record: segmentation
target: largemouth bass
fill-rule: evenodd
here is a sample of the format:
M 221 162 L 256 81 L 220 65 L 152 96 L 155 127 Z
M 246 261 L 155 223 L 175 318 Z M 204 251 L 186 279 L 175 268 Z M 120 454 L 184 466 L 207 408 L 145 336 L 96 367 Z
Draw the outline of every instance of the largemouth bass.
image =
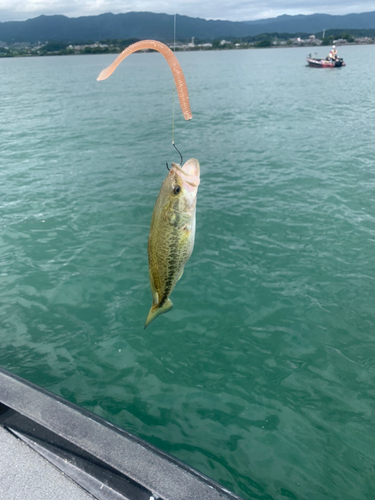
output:
M 149 272 L 150 284 L 153 297 L 153 302 L 144 326 L 145 330 L 153 320 L 161 314 L 168 312 L 174 306 L 169 297 L 177 282 L 181 278 L 186 263 L 190 257 L 193 250 L 195 237 L 197 192 L 200 181 L 200 166 L 198 160 L 190 159 L 182 166 L 171 162 L 171 168 L 161 187 L 152 216 L 148 245 Z

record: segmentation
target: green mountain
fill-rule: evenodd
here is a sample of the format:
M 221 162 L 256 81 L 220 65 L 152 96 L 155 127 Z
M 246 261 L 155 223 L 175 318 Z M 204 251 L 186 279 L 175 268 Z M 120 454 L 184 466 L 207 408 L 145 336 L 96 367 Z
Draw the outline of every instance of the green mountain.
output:
M 20 22 L 13 21 L 0 23 L 0 41 L 8 43 L 22 42 L 53 41 L 72 43 L 95 41 L 106 39 L 127 39 L 132 38 L 145 39 L 149 38 L 164 41 L 171 41 L 173 37 L 174 17 L 170 15 L 145 12 L 132 12 L 114 15 L 110 13 L 94 16 L 71 18 L 59 15 L 39 17 Z M 316 14 L 308 16 L 281 16 L 276 18 L 245 22 L 216 21 L 177 15 L 176 26 L 177 39 L 183 41 L 194 37 L 201 40 L 209 40 L 253 36 L 263 33 L 295 33 L 299 32 L 314 33 L 330 29 L 375 29 L 375 11 L 361 14 L 352 14 L 344 16 L 333 16 L 321 14 Z
M 245 23 L 252 27 L 264 30 L 266 27 L 268 32 L 283 32 L 294 33 L 298 31 L 308 33 L 316 33 L 324 30 L 333 29 L 349 29 L 353 30 L 362 29 L 375 29 L 375 11 L 358 14 L 338 15 L 319 14 L 290 16 L 288 15 L 283 15 L 276 18 L 254 21 L 248 21 Z

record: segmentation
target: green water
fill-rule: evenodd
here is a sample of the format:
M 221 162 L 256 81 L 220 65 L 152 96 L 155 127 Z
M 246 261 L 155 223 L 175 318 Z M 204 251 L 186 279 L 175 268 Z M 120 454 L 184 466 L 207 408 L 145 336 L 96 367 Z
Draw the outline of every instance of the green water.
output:
M 194 118 L 186 123 L 177 107 L 175 140 L 185 159 L 196 156 L 201 162 L 201 184 L 198 194 L 196 246 L 172 297 L 175 309 L 155 321 L 146 332 L 142 328 L 152 301 L 148 280 L 147 241 L 152 210 L 166 170 L 165 162 L 180 160 L 171 146 L 172 79 L 167 65 L 160 54 L 133 54 L 106 82 L 96 82 L 96 77 L 115 57 L 94 56 L 0 59 L 0 365 L 123 427 L 180 458 L 247 499 L 358 500 L 375 498 L 375 320 L 374 311 L 375 259 L 375 46 L 339 49 L 348 66 L 338 70 L 306 68 L 307 49 L 207 52 L 177 54 L 186 75 Z

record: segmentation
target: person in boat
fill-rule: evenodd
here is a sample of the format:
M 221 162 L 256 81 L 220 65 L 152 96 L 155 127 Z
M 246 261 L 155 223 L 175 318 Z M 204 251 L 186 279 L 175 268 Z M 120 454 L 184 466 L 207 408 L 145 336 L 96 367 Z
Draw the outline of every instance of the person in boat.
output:
M 329 54 L 326 59 L 328 60 L 332 60 L 333 61 L 337 60 L 338 56 L 337 55 L 337 50 L 335 45 L 333 45 L 331 50 Z

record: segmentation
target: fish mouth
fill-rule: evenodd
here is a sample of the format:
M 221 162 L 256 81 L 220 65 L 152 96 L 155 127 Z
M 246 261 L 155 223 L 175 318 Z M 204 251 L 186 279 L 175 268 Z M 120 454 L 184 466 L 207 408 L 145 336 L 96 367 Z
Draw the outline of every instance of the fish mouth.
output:
M 190 191 L 196 190 L 200 183 L 200 169 L 199 160 L 192 158 L 187 161 L 182 167 L 178 164 L 174 163 L 170 163 L 172 167 L 183 181 L 184 187 Z

